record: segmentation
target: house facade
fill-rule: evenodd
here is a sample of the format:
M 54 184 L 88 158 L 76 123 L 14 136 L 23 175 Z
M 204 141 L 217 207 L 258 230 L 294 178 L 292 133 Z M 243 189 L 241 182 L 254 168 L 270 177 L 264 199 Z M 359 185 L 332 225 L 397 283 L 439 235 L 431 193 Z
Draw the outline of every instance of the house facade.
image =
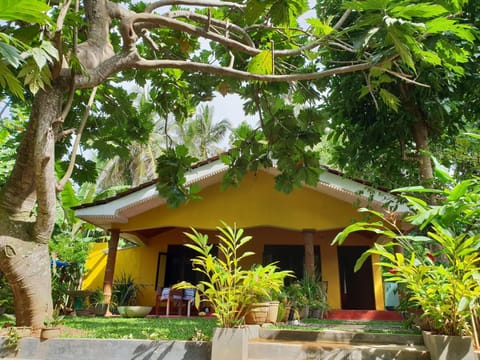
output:
M 359 206 L 368 206 L 381 210 L 385 204 L 395 202 L 395 198 L 388 193 L 371 187 L 361 182 L 347 179 L 337 172 L 326 169 L 321 175 L 316 187 L 304 187 L 287 194 L 274 190 L 274 176 L 278 173 L 275 168 L 261 170 L 246 175 L 238 188 L 233 187 L 221 192 L 221 179 L 228 167 L 216 158 L 199 164 L 187 174 L 187 184 L 200 184 L 202 200 L 193 201 L 174 209 L 168 207 L 163 199 L 158 196 L 155 180 L 109 199 L 83 205 L 75 209 L 77 217 L 110 231 L 111 237 L 108 243 L 94 244 L 86 265 L 87 271 L 83 284 L 84 289 L 103 288 L 107 296 L 111 290 L 112 280 L 124 273 L 132 276 L 143 288 L 138 300 L 140 305 L 153 305 L 155 301 L 155 290 L 160 287 L 169 286 L 183 280 L 194 282 L 198 281 L 198 274 L 192 270 L 190 260 L 195 254 L 184 245 L 188 240 L 184 234 L 193 228 L 208 235 L 212 243 L 216 243 L 215 228 L 223 222 L 243 229 L 254 238 L 245 249 L 256 253 L 243 264 L 246 268 L 256 263 L 266 263 L 277 261 L 280 268 L 293 270 L 299 278 L 306 272 L 311 274 L 320 272 L 321 278 L 328 286 L 328 302 L 331 309 L 360 309 L 385 310 L 383 281 L 380 268 L 374 265 L 375 259 L 366 263 L 358 273 L 353 271 L 355 261 L 376 239 L 370 234 L 354 234 L 341 246 L 332 246 L 331 243 L 337 232 L 361 217 L 357 210 Z M 117 250 L 119 238 L 126 238 L 137 246 Z

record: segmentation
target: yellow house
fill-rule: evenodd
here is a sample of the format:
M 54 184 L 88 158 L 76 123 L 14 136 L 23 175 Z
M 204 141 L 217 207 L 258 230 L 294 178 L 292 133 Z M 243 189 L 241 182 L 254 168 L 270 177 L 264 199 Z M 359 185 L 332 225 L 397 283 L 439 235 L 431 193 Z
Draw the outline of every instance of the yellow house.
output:
M 354 263 L 361 253 L 375 241 L 371 234 L 355 234 L 341 247 L 329 245 L 339 230 L 359 219 L 358 206 L 368 206 L 378 209 L 397 200 L 388 193 L 372 187 L 362 182 L 346 179 L 337 172 L 327 169 L 322 173 L 316 187 L 304 187 L 287 194 L 274 190 L 274 176 L 279 172 L 274 168 L 264 169 L 246 175 L 239 187 L 221 191 L 221 179 L 227 168 L 218 158 L 213 158 L 195 165 L 187 175 L 187 184 L 200 184 L 202 200 L 190 202 L 176 209 L 169 208 L 156 191 L 156 181 L 149 182 L 111 198 L 75 208 L 77 217 L 110 231 L 111 237 L 108 243 L 96 244 L 91 252 L 86 265 L 87 271 L 83 284 L 84 289 L 103 288 L 107 297 L 111 294 L 112 282 L 116 275 L 128 273 L 144 286 L 138 302 L 142 305 L 155 305 L 155 289 L 185 280 L 195 282 L 197 274 L 191 269 L 190 260 L 194 254 L 184 245 L 188 240 L 183 233 L 193 228 L 207 234 L 215 242 L 215 229 L 222 221 L 245 229 L 246 233 L 254 237 L 249 246 L 256 255 L 250 258 L 251 263 L 264 263 L 278 261 L 281 268 L 294 270 L 298 276 L 320 269 L 322 280 L 328 282 L 328 301 L 331 309 L 362 309 L 381 310 L 385 309 L 383 284 L 380 269 L 370 261 L 357 273 L 353 272 Z M 136 246 L 116 251 L 120 237 L 133 241 Z

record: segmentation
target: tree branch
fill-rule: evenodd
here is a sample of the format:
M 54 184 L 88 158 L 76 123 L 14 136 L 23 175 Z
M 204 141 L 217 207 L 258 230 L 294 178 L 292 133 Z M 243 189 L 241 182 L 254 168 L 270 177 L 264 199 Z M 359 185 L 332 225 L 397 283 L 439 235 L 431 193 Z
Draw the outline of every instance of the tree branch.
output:
M 192 25 L 171 18 L 167 16 L 147 14 L 144 13 L 140 14 L 135 14 L 126 19 L 124 25 L 125 29 L 131 29 L 134 23 L 142 23 L 142 27 L 147 28 L 163 26 L 175 30 L 184 32 L 195 36 L 199 36 L 219 43 L 227 47 L 244 53 L 251 56 L 258 55 L 262 50 L 248 45 L 205 30 L 205 28 Z M 288 49 L 278 50 L 274 53 L 276 57 L 286 57 L 299 55 L 307 50 L 311 50 L 323 44 L 325 40 L 321 39 L 304 46 L 293 49 Z M 122 35 L 125 30 L 122 30 Z
M 333 69 L 328 69 L 313 73 L 304 73 L 285 75 L 270 75 L 256 74 L 234 69 L 218 66 L 201 63 L 176 60 L 147 60 L 143 59 L 136 62 L 134 68 L 144 70 L 166 68 L 175 68 L 190 71 L 196 71 L 246 80 L 254 80 L 271 82 L 300 81 L 319 79 L 337 74 L 349 73 L 359 71 L 370 69 L 373 65 L 369 63 L 363 63 L 341 67 Z
M 246 44 L 252 47 L 256 47 L 253 41 L 246 30 L 239 26 L 235 24 L 228 22 L 220 20 L 203 15 L 198 14 L 188 11 L 173 11 L 165 14 L 166 17 L 175 18 L 184 18 L 190 20 L 196 21 L 203 24 L 209 24 L 223 28 L 232 31 L 237 32 L 240 34 L 239 38 L 243 38 Z
M 336 24 L 333 27 L 333 29 L 338 30 L 340 29 L 347 19 L 349 15 L 350 15 L 352 11 L 351 9 L 347 9 L 343 14 Z
M 68 181 L 71 176 L 73 172 L 76 159 L 77 152 L 79 147 L 82 134 L 89 116 L 92 105 L 97 91 L 97 87 L 94 87 L 91 93 L 81 121 L 79 125 L 76 138 L 72 148 L 72 152 L 69 164 L 67 169 L 62 179 L 58 182 L 56 187 L 56 191 L 59 192 L 63 190 L 67 181 Z
M 67 14 L 71 4 L 71 0 L 67 0 L 66 2 L 61 5 L 59 13 L 56 24 L 56 30 L 54 36 L 54 43 L 56 48 L 58 52 L 58 60 L 54 63 L 52 71 L 52 77 L 53 79 L 57 78 L 60 73 L 63 61 L 64 56 L 63 52 L 62 35 L 63 25 Z
M 150 13 L 156 9 L 164 6 L 179 5 L 187 5 L 205 7 L 228 7 L 242 9 L 246 6 L 238 3 L 224 1 L 208 0 L 162 0 L 153 3 L 146 8 L 144 12 Z

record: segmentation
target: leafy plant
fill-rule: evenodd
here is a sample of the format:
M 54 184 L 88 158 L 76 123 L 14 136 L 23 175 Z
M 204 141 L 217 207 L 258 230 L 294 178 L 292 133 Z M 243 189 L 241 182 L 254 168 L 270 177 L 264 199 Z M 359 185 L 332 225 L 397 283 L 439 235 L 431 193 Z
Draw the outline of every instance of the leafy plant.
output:
M 55 309 L 51 318 L 45 320 L 44 323 L 45 327 L 48 328 L 53 328 L 57 327 L 63 323 L 64 317 L 63 315 L 60 315 L 60 313 L 58 309 Z
M 114 281 L 113 288 L 113 293 L 114 301 L 117 306 L 122 306 L 135 305 L 137 296 L 141 291 L 141 285 L 136 283 L 134 279 L 130 274 L 122 273 L 119 279 Z
M 97 304 L 105 304 L 104 293 L 102 289 L 99 288 L 94 291 L 94 292 L 89 298 L 90 303 L 94 305 Z
M 0 307 L 4 307 L 5 308 L 5 312 L 9 313 L 13 313 L 14 311 L 14 307 L 13 292 L 5 276 L 0 271 Z
M 277 266 L 273 263 L 264 266 L 257 265 L 247 270 L 242 268 L 241 261 L 247 257 L 251 256 L 255 253 L 248 251 L 242 251 L 243 246 L 250 241 L 253 237 L 244 235 L 244 230 L 229 226 L 222 222 L 224 227 L 216 227 L 220 234 L 216 236 L 219 240 L 218 247 L 219 257 L 212 255 L 213 244 L 208 244 L 208 235 L 204 235 L 192 228 L 193 233 L 184 233 L 194 243 L 185 245 L 199 253 L 192 261 L 193 269 L 205 275 L 206 279 L 195 286 L 197 289 L 195 303 L 198 308 L 201 301 L 206 301 L 216 309 L 214 314 L 217 318 L 218 326 L 223 327 L 236 327 L 244 324 L 244 318 L 251 305 L 256 302 L 257 298 L 262 296 L 269 297 L 272 291 L 279 293 L 284 282 L 285 277 L 292 276 L 292 271 L 279 271 Z M 189 283 L 184 285 L 192 287 Z
M 204 333 L 202 329 L 196 328 L 195 327 L 195 332 L 194 336 L 192 336 L 191 340 L 194 341 L 209 341 L 209 336 Z
M 463 335 L 472 333 L 471 323 L 472 309 L 477 308 L 480 295 L 480 274 L 478 268 L 480 261 L 479 249 L 480 245 L 479 223 L 480 209 L 480 182 L 478 177 L 456 183 L 442 190 L 417 187 L 400 189 L 396 191 L 423 193 L 434 195 L 437 200 L 437 205 L 430 205 L 420 198 L 410 195 L 402 195 L 408 202 L 412 212 L 406 219 L 411 224 L 417 227 L 417 231 L 406 234 L 400 229 L 399 220 L 395 214 L 382 214 L 368 209 L 361 209 L 377 217 L 382 221 L 373 223 L 361 222 L 350 225 L 335 238 L 333 242 L 341 244 L 350 233 L 357 231 L 371 231 L 391 239 L 383 243 L 376 243 L 358 259 L 355 270 L 359 269 L 370 255 L 379 255 L 381 259 L 377 264 L 389 270 L 385 273 L 386 281 L 393 281 L 405 286 L 409 302 L 423 311 L 423 317 L 435 332 L 447 335 Z M 453 181 L 441 167 L 437 166 L 438 172 L 443 175 L 445 181 Z M 394 252 L 394 246 L 402 246 L 404 252 Z
M 6 347 L 11 350 L 16 351 L 14 352 L 18 351 L 19 345 L 19 344 L 21 337 L 16 328 L 12 326 L 13 327 L 9 327 L 7 332 Z

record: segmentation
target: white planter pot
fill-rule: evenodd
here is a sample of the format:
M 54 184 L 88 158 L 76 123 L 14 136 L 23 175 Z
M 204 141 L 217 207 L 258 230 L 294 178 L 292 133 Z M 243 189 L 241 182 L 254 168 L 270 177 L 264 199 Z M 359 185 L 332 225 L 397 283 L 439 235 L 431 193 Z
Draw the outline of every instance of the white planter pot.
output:
M 149 314 L 153 307 L 149 306 L 119 306 L 117 307 L 119 314 L 123 317 L 144 317 Z
M 212 341 L 212 347 L 211 360 L 248 360 L 248 335 L 246 327 L 240 327 L 238 328 L 216 328 L 214 331 Z
M 459 336 L 435 335 L 424 330 L 422 333 L 425 345 L 430 353 L 431 360 L 475 360 L 476 358 L 473 347 L 473 339 L 469 336 Z

